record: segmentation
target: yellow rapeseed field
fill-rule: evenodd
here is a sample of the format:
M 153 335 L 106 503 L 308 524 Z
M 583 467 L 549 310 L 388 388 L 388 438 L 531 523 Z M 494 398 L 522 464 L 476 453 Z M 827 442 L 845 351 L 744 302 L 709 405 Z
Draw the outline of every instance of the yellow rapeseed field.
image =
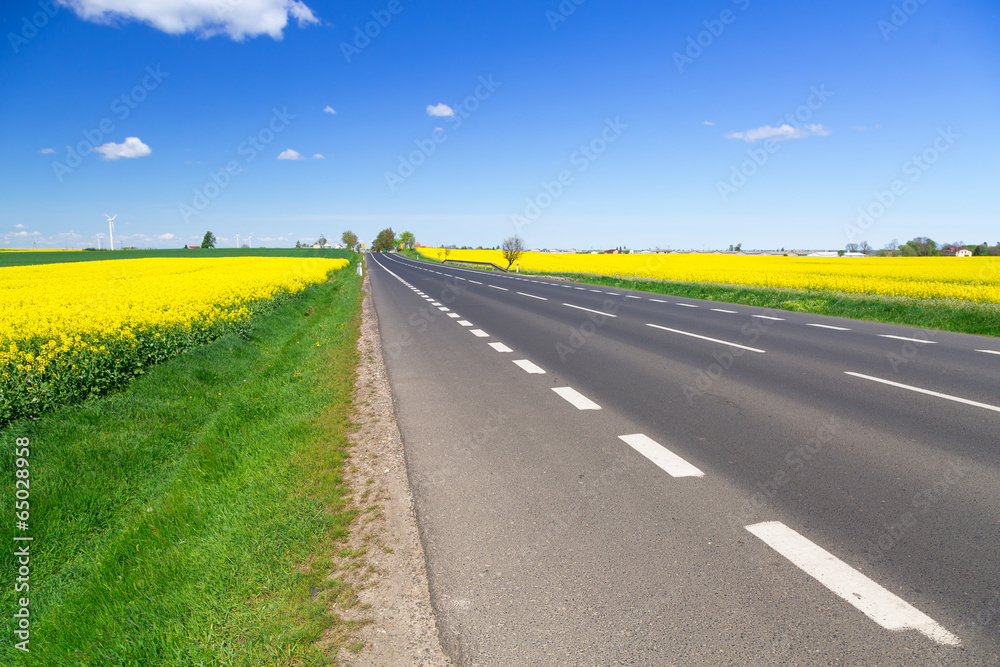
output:
M 247 324 L 254 313 L 269 309 L 277 300 L 326 279 L 329 272 L 347 266 L 347 259 L 276 257 L 243 257 L 235 258 L 152 258 L 0 267 L 0 424 L 19 418 L 34 416 L 55 405 L 117 388 L 148 367 L 187 348 Z
M 519 260 L 522 271 L 567 272 L 739 285 L 827 290 L 852 293 L 927 298 L 942 298 L 983 303 L 1000 303 L 1000 257 L 933 257 L 837 258 L 688 254 L 599 254 L 524 253 Z M 505 267 L 501 252 L 494 250 L 451 250 L 446 259 L 494 262 Z M 422 247 L 421 252 L 434 259 L 445 259 L 444 250 Z

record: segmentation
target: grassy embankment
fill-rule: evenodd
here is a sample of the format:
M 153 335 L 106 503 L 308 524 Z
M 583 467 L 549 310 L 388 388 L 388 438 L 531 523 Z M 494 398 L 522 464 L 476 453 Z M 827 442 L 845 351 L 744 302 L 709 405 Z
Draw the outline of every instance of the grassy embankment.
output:
M 341 473 L 347 455 L 360 309 L 359 277 L 348 267 L 260 319 L 246 338 L 228 335 L 154 368 L 118 394 L 55 411 L 36 421 L 15 423 L 0 431 L 0 464 L 5 480 L 0 540 L 11 546 L 13 534 L 30 535 L 30 592 L 14 593 L 13 582 L 18 566 L 9 545 L 0 556 L 1 663 L 24 665 L 324 665 L 340 646 L 350 645 L 352 625 L 328 611 L 332 603 L 347 607 L 355 600 L 349 584 L 328 578 L 330 555 L 348 556 L 338 544 L 355 516 Z M 30 518 L 27 532 L 14 531 L 14 439 L 30 438 Z M 15 649 L 13 613 L 19 597 L 30 598 L 30 654 Z
M 1000 303 L 977 303 L 945 299 L 922 299 L 814 290 L 749 286 L 639 278 L 582 273 L 530 272 L 522 270 L 522 274 L 563 277 L 575 281 L 618 289 L 630 289 L 685 298 L 691 298 L 840 317 L 920 328 L 1000 337 Z M 415 251 L 405 251 L 406 256 L 424 261 L 438 262 Z

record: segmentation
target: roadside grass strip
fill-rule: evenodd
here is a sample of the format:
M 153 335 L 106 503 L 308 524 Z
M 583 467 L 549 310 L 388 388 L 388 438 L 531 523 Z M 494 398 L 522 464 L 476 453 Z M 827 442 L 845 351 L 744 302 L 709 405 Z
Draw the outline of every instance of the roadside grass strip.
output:
M 750 532 L 828 589 L 863 613 L 879 625 L 888 630 L 895 631 L 914 629 L 937 643 L 949 646 L 960 646 L 960 640 L 928 616 L 790 528 L 778 521 L 768 521 L 744 527 Z
M 348 456 L 361 303 L 360 278 L 354 271 L 340 271 L 258 318 L 243 336 L 231 332 L 150 369 L 121 392 L 53 411 L 34 421 L 17 421 L 0 430 L 4 443 L 26 437 L 31 439 L 31 652 L 16 650 L 11 641 L 0 643 L 0 664 L 31 667 L 165 665 L 321 665 L 352 644 L 351 632 L 361 623 L 340 618 L 336 610 L 358 605 L 353 587 L 332 570 L 331 561 L 339 556 L 358 569 L 368 565 L 341 550 L 355 516 L 350 490 L 340 476 Z M 0 539 L 11 545 L 15 525 L 13 502 L 0 507 Z M 0 474 L 14 478 L 13 446 L 0 448 Z M 20 594 L 6 584 L 0 591 L 0 609 L 13 610 Z M 12 548 L 0 553 L 0 567 L 6 573 L 18 571 Z M 13 638 L 12 615 L 2 615 L 0 631 Z

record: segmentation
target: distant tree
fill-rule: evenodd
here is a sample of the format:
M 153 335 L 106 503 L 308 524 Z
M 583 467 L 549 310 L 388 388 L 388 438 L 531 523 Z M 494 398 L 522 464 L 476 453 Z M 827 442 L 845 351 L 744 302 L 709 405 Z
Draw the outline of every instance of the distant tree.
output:
M 859 251 L 866 255 L 866 256 L 872 254 L 874 250 L 867 241 L 862 241 L 859 245 Z
M 913 248 L 917 256 L 932 256 L 940 254 L 937 243 L 928 237 L 917 237 L 904 244 Z
M 211 231 L 207 231 L 203 239 L 201 244 L 201 248 L 215 248 L 216 237 Z
M 296 241 L 295 248 L 301 248 L 302 246 L 302 245 L 301 241 Z
M 846 254 L 846 250 L 837 250 L 838 256 L 842 257 Z
M 856 243 L 848 243 L 846 246 L 846 252 L 855 253 L 859 252 L 859 245 Z
M 504 240 L 502 246 L 502 253 L 503 257 L 508 263 L 507 269 L 509 269 L 525 250 L 524 240 L 520 237 L 516 235 Z
M 892 239 L 887 245 L 886 243 L 885 249 L 890 251 L 894 251 L 898 249 L 899 245 L 898 239 Z
M 742 243 L 737 243 L 734 248 L 737 252 L 741 251 L 741 249 Z
M 396 248 L 396 239 L 395 234 L 390 227 L 379 232 L 373 245 L 373 251 L 378 252 L 384 252 L 392 250 Z
M 405 231 L 400 234 L 399 239 L 399 243 L 405 248 L 409 249 L 413 249 L 416 243 L 416 240 L 414 234 L 408 231 Z
M 323 233 L 322 232 L 317 240 L 317 242 L 321 247 L 327 245 L 328 241 Z
M 351 230 L 346 230 L 348 231 L 344 231 L 341 237 L 341 242 L 346 248 L 353 249 L 358 245 L 359 240 L 357 235 Z
M 976 246 L 973 250 L 973 256 L 987 256 L 988 247 L 985 242 L 981 245 Z
M 907 243 L 902 245 L 898 248 L 898 252 L 900 252 L 901 256 L 908 257 L 913 257 L 918 256 L 917 250 L 909 243 Z

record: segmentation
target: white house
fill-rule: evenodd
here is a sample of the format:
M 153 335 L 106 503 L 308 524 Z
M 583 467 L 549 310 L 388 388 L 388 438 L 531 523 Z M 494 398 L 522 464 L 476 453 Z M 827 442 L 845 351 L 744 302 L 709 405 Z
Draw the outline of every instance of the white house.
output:
M 973 253 L 966 248 L 960 248 L 955 251 L 955 257 L 971 257 Z

